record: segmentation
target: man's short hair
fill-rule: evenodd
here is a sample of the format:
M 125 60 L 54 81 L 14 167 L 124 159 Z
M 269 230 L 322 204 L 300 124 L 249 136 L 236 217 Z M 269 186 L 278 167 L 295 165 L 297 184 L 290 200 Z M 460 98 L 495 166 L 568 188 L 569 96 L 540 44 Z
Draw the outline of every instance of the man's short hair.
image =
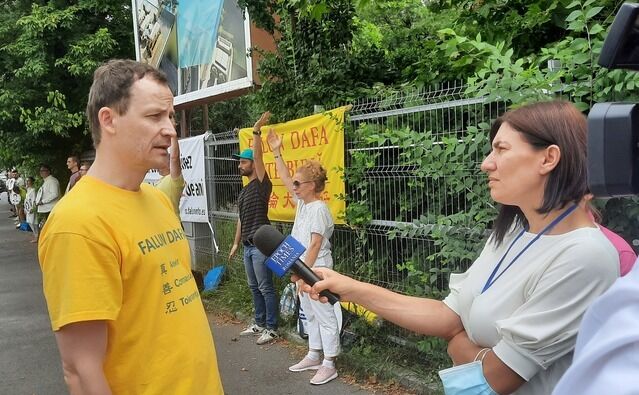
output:
M 80 163 L 79 157 L 75 155 L 71 155 L 67 158 L 70 159 L 72 159 L 75 163 L 79 165 Z
M 99 67 L 95 71 L 92 85 L 90 89 L 86 111 L 86 115 L 90 125 L 94 146 L 97 147 L 101 141 L 101 132 L 98 114 L 101 108 L 106 107 L 111 107 L 120 115 L 125 115 L 129 107 L 130 91 L 131 86 L 137 81 L 147 76 L 160 83 L 168 86 L 168 81 L 165 74 L 150 65 L 132 60 L 118 59 L 113 59 Z

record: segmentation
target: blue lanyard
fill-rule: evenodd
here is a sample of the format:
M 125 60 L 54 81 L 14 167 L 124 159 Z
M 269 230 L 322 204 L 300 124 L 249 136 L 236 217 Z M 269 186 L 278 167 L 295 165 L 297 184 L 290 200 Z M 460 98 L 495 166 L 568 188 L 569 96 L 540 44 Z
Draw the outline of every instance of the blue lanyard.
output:
M 510 268 L 522 254 L 540 238 L 544 234 L 549 231 L 577 208 L 576 204 L 565 211 L 548 225 L 516 255 L 504 270 L 498 275 L 496 275 L 502 263 L 514 245 L 521 237 L 527 229 L 523 229 L 512 242 L 496 266 L 487 280 L 481 292 L 482 294 L 486 291 Z

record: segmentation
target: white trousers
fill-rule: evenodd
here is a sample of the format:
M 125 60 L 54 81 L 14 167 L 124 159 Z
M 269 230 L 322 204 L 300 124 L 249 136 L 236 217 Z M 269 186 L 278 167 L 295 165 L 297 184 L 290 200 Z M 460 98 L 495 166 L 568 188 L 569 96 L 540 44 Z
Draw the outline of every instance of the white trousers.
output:
M 300 305 L 306 317 L 306 330 L 308 334 L 309 349 L 322 350 L 325 357 L 335 357 L 339 354 L 340 348 L 339 328 L 334 306 L 329 303 L 323 303 L 311 299 L 308 294 L 303 292 L 300 296 Z

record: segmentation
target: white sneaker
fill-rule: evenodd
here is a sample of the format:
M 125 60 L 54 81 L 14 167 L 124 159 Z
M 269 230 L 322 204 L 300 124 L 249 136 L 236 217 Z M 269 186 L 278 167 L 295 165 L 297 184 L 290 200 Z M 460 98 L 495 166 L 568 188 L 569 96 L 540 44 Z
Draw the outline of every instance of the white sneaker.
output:
M 266 329 L 256 324 L 252 324 L 240 333 L 240 337 L 241 336 L 260 335 Z
M 261 345 L 268 343 L 274 340 L 279 337 L 279 336 L 276 331 L 269 329 L 264 329 L 261 336 L 260 336 L 256 342 L 256 344 Z
M 322 365 L 314 376 L 309 382 L 314 385 L 319 385 L 324 384 L 338 377 L 337 373 L 336 368 L 333 368 Z
M 314 360 L 307 357 L 304 357 L 301 361 L 289 367 L 289 370 L 293 372 L 299 372 L 307 370 L 318 370 L 322 364 L 322 360 Z

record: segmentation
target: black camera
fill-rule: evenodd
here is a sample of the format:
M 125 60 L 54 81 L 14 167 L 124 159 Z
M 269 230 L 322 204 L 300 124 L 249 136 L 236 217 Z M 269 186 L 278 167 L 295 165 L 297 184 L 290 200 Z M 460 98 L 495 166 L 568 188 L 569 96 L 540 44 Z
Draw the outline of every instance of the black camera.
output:
M 589 184 L 591 192 L 597 197 L 606 197 L 635 195 L 639 193 L 639 103 L 597 103 L 592 108 L 588 117 L 588 150 Z M 620 69 L 639 70 L 639 4 L 626 3 L 621 6 L 606 38 L 600 54 L 599 65 L 609 69 Z

